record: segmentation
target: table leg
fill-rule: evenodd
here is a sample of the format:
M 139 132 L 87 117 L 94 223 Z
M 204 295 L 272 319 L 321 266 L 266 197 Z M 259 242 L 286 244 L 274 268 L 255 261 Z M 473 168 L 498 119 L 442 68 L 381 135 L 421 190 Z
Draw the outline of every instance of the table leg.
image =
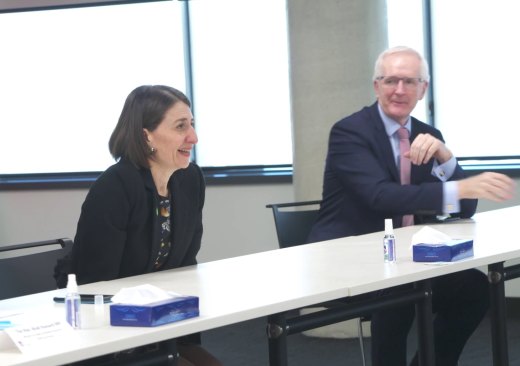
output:
M 416 303 L 417 326 L 418 340 L 418 348 L 419 366 L 435 366 L 435 360 L 433 331 L 432 298 L 431 281 L 428 279 L 415 284 L 415 287 L 423 290 L 425 295 L 423 299 Z
M 495 263 L 488 266 L 488 276 L 490 292 L 491 333 L 492 339 L 493 365 L 496 366 L 509 366 L 508 352 L 506 318 L 505 299 L 505 279 L 503 262 Z
M 287 357 L 287 329 L 285 312 L 268 316 L 267 333 L 268 337 L 269 357 L 269 366 L 287 366 L 288 362 Z
M 419 356 L 420 366 L 435 366 L 434 354 L 432 312 L 432 298 L 431 281 L 427 279 L 415 284 L 413 289 L 379 297 L 372 297 L 350 303 L 345 303 L 314 313 L 287 318 L 287 313 L 279 313 L 268 316 L 267 327 L 269 354 L 269 366 L 288 366 L 287 347 L 287 337 L 292 334 L 358 317 L 376 310 L 388 308 L 406 304 L 415 303 L 417 316 Z

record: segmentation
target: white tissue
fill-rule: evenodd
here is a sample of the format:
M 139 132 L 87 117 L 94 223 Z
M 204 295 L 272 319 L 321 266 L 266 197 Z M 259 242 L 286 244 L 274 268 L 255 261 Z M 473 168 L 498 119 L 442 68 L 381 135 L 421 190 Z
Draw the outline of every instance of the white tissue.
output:
M 424 243 L 425 244 L 440 244 L 445 243 L 453 239 L 445 234 L 439 231 L 426 226 L 422 228 L 416 233 L 412 237 L 412 245 Z
M 128 288 L 123 288 L 112 297 L 111 301 L 116 304 L 139 305 L 146 305 L 157 302 L 174 298 L 181 295 L 171 292 L 167 292 L 155 286 L 147 284 L 137 286 Z

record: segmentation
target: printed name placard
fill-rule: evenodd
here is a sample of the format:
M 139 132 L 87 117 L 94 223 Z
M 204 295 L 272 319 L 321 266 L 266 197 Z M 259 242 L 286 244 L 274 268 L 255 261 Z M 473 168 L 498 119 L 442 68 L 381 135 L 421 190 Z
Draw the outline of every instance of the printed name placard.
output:
M 40 322 L 21 325 L 11 327 L 4 330 L 20 351 L 24 353 L 40 349 L 43 347 L 49 347 L 49 343 L 59 338 L 59 344 L 63 345 L 65 340 L 67 341 L 71 341 L 75 334 L 73 329 L 66 321 L 54 319 L 44 322 Z

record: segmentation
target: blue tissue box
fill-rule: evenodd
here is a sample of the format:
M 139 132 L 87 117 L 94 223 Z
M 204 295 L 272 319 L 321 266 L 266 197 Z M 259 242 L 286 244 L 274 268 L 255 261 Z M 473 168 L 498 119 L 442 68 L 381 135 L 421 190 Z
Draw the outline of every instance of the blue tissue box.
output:
M 430 244 L 422 243 L 413 245 L 413 261 L 418 262 L 450 262 L 473 256 L 473 240 L 462 239 L 464 240 L 453 240 L 439 244 Z
M 151 327 L 161 325 L 186 319 L 199 316 L 199 298 L 195 296 L 182 296 L 145 305 L 136 305 L 114 304 L 110 304 L 110 324 L 113 326 L 138 326 Z

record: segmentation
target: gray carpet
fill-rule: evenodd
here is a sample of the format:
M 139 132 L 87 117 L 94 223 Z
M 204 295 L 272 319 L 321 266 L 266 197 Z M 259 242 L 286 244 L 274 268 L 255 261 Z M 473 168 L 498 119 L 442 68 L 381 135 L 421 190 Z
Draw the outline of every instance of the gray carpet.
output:
M 214 354 L 227 366 L 268 366 L 268 347 L 265 332 L 266 318 L 260 318 L 208 331 L 203 334 L 203 342 L 206 348 Z M 288 336 L 288 357 L 290 366 L 328 365 L 333 366 L 337 365 L 362 366 L 358 339 L 341 340 L 310 337 L 299 334 Z M 486 317 L 469 341 L 460 359 L 460 366 L 488 366 L 492 365 L 490 322 Z M 510 365 L 520 365 L 520 301 L 508 302 L 508 334 L 509 356 Z M 365 351 L 367 355 L 367 365 L 370 365 L 370 339 L 365 339 Z M 411 356 L 415 349 L 413 336 L 415 336 L 415 327 L 411 332 L 409 352 Z

